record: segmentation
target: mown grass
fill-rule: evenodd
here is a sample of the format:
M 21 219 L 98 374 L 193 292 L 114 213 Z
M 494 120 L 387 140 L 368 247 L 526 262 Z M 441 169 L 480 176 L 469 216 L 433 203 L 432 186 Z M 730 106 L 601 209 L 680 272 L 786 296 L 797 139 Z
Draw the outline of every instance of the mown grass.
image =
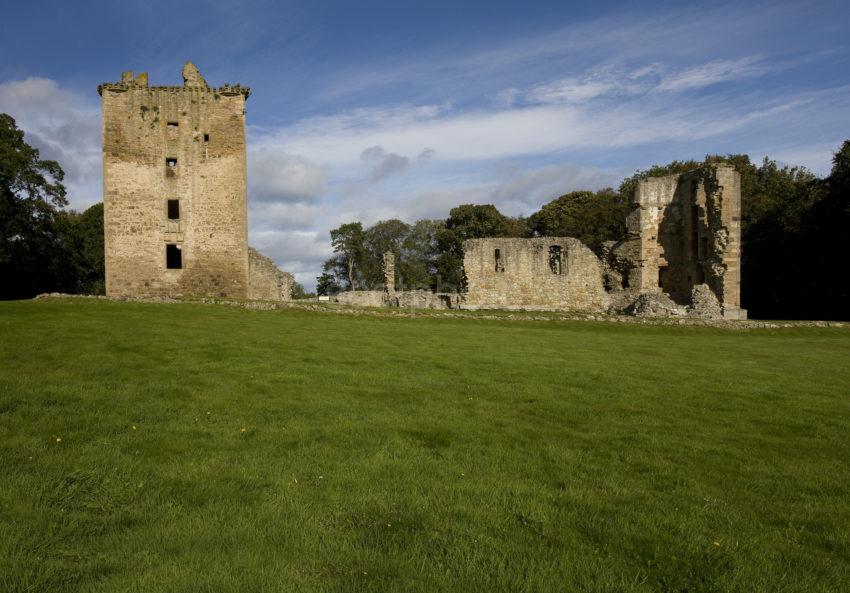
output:
M 575 322 L 356 317 L 298 311 L 251 311 L 211 305 L 165 305 L 58 299 L 0 304 L 0 591 L 423 591 L 846 591 L 850 582 L 850 330 L 814 328 L 742 331 Z

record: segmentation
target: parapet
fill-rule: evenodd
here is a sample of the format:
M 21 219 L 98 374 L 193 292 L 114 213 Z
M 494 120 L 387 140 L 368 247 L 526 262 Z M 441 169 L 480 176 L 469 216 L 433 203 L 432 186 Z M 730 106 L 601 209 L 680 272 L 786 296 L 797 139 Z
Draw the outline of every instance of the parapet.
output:
M 134 89 L 144 89 L 175 92 L 184 91 L 192 91 L 211 92 L 227 96 L 242 95 L 247 99 L 250 95 L 251 88 L 227 83 L 219 87 L 209 87 L 199 70 L 191 61 L 187 61 L 182 69 L 183 86 L 157 86 L 149 87 L 148 73 L 141 73 L 134 77 L 134 71 L 126 71 L 122 73 L 121 82 L 111 82 L 100 84 L 97 88 L 100 95 L 106 90 L 114 92 L 124 92 Z

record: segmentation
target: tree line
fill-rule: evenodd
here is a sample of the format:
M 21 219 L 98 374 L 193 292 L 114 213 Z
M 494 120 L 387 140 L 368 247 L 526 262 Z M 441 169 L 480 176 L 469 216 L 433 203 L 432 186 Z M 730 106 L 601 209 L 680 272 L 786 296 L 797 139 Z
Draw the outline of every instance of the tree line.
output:
M 575 237 L 597 251 L 604 242 L 624 239 L 630 199 L 638 181 L 646 177 L 683 172 L 713 163 L 730 163 L 742 176 L 742 304 L 754 318 L 801 318 L 850 319 L 850 280 L 845 255 L 850 218 L 850 141 L 845 141 L 834 155 L 831 173 L 822 179 L 803 167 L 782 166 L 767 157 L 758 165 L 746 155 L 710 155 L 703 161 L 676 161 L 637 172 L 614 189 L 572 192 L 556 198 L 527 217 L 504 216 L 495 206 L 464 204 L 451 209 L 446 219 L 416 221 L 413 225 L 393 218 L 365 228 L 360 222 L 350 222 L 330 231 L 335 256 L 325 262 L 316 287 L 320 295 L 342 290 L 376 288 L 383 285 L 382 258 L 386 250 L 395 253 L 398 281 L 404 288 L 422 288 L 450 292 L 464 289 L 462 242 L 468 238 L 564 236 Z M 13 118 L 0 112 L 0 299 L 29 298 L 43 292 L 102 294 L 104 289 L 103 237 L 103 203 L 97 203 L 83 212 L 69 211 L 62 168 L 56 161 L 40 159 L 38 150 L 28 145 Z M 303 286 L 296 285 L 295 296 L 304 296 Z
M 446 220 L 420 220 L 411 224 L 396 219 L 381 221 L 365 229 L 360 222 L 346 223 L 330 232 L 334 255 L 325 262 L 316 287 L 319 294 L 356 289 L 373 289 L 383 286 L 382 259 L 385 251 L 395 254 L 397 281 L 403 288 L 427 288 L 440 292 L 464 290 L 462 242 L 468 238 L 562 236 L 575 237 L 599 253 L 602 243 L 626 239 L 626 218 L 630 210 L 630 200 L 640 179 L 685 172 L 709 165 L 727 163 L 741 174 L 742 226 L 742 304 L 753 318 L 794 319 L 807 318 L 850 319 L 850 277 L 845 256 L 850 218 L 850 141 L 845 141 L 834 155 L 831 174 L 822 179 L 800 166 L 782 166 L 767 157 L 758 165 L 746 155 L 709 155 L 702 161 L 676 161 L 642 170 L 624 180 L 617 189 L 608 188 L 597 191 L 576 191 L 558 197 L 525 218 L 502 215 L 495 206 L 464 204 L 451 209 Z
M 102 294 L 104 289 L 103 236 L 103 204 L 98 203 L 81 213 L 65 209 L 68 205 L 63 170 L 57 161 L 40 159 L 39 152 L 24 141 L 24 135 L 10 115 L 0 113 L 0 299 L 29 298 L 43 292 L 91 293 Z

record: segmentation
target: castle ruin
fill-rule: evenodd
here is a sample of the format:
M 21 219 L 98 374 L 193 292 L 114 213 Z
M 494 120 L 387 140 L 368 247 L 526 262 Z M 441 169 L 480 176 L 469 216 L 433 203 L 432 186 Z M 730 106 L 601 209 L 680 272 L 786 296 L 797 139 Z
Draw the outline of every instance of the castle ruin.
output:
M 461 307 L 473 309 L 548 309 L 660 315 L 684 315 L 746 319 L 746 311 L 740 308 L 740 176 L 731 166 L 716 165 L 682 174 L 650 178 L 640 181 L 632 201 L 633 208 L 627 219 L 628 237 L 623 241 L 604 245 L 599 256 L 575 238 L 558 237 L 470 239 L 464 242 L 464 268 L 468 289 Z
M 273 262 L 247 246 L 247 181 L 245 115 L 250 89 L 236 84 L 211 88 L 190 61 L 183 68 L 183 86 L 149 86 L 147 73 L 124 72 L 120 82 L 99 85 L 102 108 L 105 258 L 107 296 L 210 296 L 250 299 L 290 300 L 293 276 L 277 269 Z

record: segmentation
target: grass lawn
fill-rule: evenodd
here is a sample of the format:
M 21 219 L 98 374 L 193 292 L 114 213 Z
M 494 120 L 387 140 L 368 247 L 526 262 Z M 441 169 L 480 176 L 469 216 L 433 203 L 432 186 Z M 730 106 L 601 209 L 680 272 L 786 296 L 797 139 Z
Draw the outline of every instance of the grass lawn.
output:
M 702 327 L 669 327 L 583 322 L 358 317 L 290 310 L 254 311 L 211 305 L 167 305 L 59 299 L 0 304 L 0 591 L 208 592 L 311 591 L 463 592 L 480 591 L 733 591 L 850 591 L 850 329 L 821 328 L 733 331 Z

